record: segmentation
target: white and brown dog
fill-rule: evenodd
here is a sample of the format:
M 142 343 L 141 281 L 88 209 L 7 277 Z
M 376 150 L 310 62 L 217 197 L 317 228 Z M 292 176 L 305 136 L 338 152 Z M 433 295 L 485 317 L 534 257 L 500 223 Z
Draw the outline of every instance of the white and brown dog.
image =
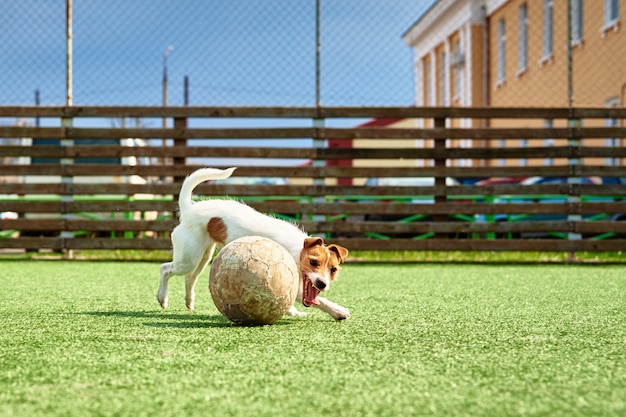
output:
M 175 275 L 185 275 L 186 297 L 186 306 L 190 309 L 194 309 L 195 287 L 198 277 L 212 258 L 217 244 L 227 244 L 236 239 L 246 236 L 260 236 L 272 239 L 287 249 L 299 266 L 300 274 L 300 284 L 298 298 L 305 307 L 314 306 L 329 314 L 336 320 L 344 320 L 350 316 L 349 310 L 320 296 L 320 292 L 327 290 L 339 271 L 339 265 L 348 257 L 348 250 L 336 244 L 325 245 L 323 239 L 318 237 L 310 237 L 295 225 L 263 214 L 244 204 L 233 200 L 207 200 L 193 203 L 192 198 L 192 190 L 203 181 L 229 178 L 236 168 L 224 169 L 202 168 L 193 173 L 183 181 L 179 198 L 180 223 L 174 230 L 171 236 L 173 247 L 173 261 L 161 265 L 160 285 L 157 297 L 162 309 L 168 306 L 168 280 Z M 303 315 L 293 305 L 286 314 L 290 315 Z

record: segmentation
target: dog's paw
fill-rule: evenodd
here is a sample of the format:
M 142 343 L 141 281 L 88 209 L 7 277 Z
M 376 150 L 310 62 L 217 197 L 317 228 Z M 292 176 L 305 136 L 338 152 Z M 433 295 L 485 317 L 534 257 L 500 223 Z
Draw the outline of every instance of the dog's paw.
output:
M 157 299 L 162 309 L 167 309 L 168 305 L 168 299 L 167 297 L 163 297 L 159 295 L 157 295 Z
M 193 292 L 185 297 L 185 304 L 188 310 L 192 311 L 194 310 L 195 302 L 195 295 Z
M 300 317 L 306 316 L 308 314 L 305 312 L 301 312 L 297 310 L 295 306 L 291 306 L 287 312 L 285 313 L 287 316 Z
M 349 310 L 343 307 L 337 306 L 338 308 L 331 312 L 331 315 L 335 320 L 340 321 L 348 319 L 350 317 L 350 313 Z

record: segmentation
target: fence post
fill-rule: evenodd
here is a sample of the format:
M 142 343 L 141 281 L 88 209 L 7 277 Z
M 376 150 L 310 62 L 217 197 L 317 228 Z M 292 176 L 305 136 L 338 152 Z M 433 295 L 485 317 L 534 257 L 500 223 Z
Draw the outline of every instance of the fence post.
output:
M 187 128 L 187 118 L 183 117 L 175 117 L 173 126 L 175 130 L 181 130 Z M 184 137 L 173 137 L 173 144 L 174 148 L 187 147 L 187 139 Z M 186 157 L 178 157 L 174 156 L 172 159 L 174 168 L 186 165 Z M 182 184 L 186 176 L 174 175 L 173 178 L 173 184 Z M 179 196 L 178 193 L 174 195 L 174 201 L 178 201 Z M 173 218 L 175 218 L 175 213 L 173 213 Z M 174 173 L 177 172 L 175 168 Z
M 313 120 L 313 126 L 316 133 L 313 139 L 313 148 L 317 151 L 326 147 L 326 138 L 320 137 L 319 131 L 320 132 L 324 131 L 325 119 L 318 115 Z M 316 159 L 320 156 L 317 152 L 316 158 L 312 162 L 312 167 L 326 167 L 326 161 L 321 159 Z M 325 177 L 313 177 L 313 186 L 323 186 L 325 183 Z M 312 201 L 314 206 L 318 204 L 324 204 L 326 201 L 326 196 L 315 196 Z M 314 215 L 309 218 L 315 222 L 322 222 L 326 220 L 325 215 Z M 304 220 L 304 213 L 302 216 L 302 220 Z M 321 237 L 326 237 L 325 235 Z
M 73 182 L 73 176 L 65 174 L 61 176 L 61 183 L 67 186 L 67 194 L 61 195 L 61 201 L 63 204 L 63 212 L 61 216 L 66 222 L 73 218 L 73 214 L 67 211 L 67 203 L 73 202 L 73 196 L 71 190 Z M 73 127 L 73 119 L 69 117 L 63 117 L 61 120 L 62 127 L 65 129 Z M 71 147 L 75 144 L 73 139 L 64 138 L 60 140 L 60 146 L 63 148 Z M 64 166 L 70 166 L 74 164 L 74 158 L 62 157 L 59 163 Z M 65 242 L 65 239 L 72 238 L 74 237 L 74 233 L 67 230 L 62 230 L 60 234 L 61 239 Z M 66 254 L 69 259 L 73 259 L 73 251 L 68 248 Z M 66 246 L 64 242 L 63 246 Z
M 577 232 L 577 223 L 582 220 L 581 209 L 581 182 L 582 184 L 580 152 L 581 139 L 574 136 L 573 129 L 580 127 L 581 123 L 580 119 L 568 118 L 568 125 L 569 130 L 568 139 L 568 176 L 567 180 L 568 186 L 568 213 L 567 217 L 569 225 L 568 241 L 578 241 L 582 239 L 581 233 Z M 569 251 L 569 261 L 575 261 L 576 255 L 576 251 Z
M 73 25 L 73 9 L 72 0 L 66 0 L 66 106 L 69 107 L 73 105 Z M 62 195 L 61 200 L 63 204 L 64 210 L 62 217 L 66 221 L 72 219 L 73 215 L 65 211 L 68 202 L 73 201 L 73 196 L 70 189 L 73 182 L 73 177 L 69 175 L 63 175 L 60 183 L 68 185 L 68 194 Z M 62 117 L 61 124 L 65 130 L 73 126 L 73 119 L 70 117 Z M 70 147 L 74 145 L 74 139 L 63 138 L 60 141 L 60 147 Z M 63 241 L 65 247 L 65 239 L 74 237 L 74 233 L 70 231 L 65 230 L 61 231 L 60 236 Z M 63 165 L 74 165 L 74 159 L 65 157 L 59 162 Z M 74 258 L 72 249 L 67 249 L 67 257 L 70 259 Z
M 436 169 L 435 181 L 435 185 L 440 191 L 436 192 L 434 196 L 434 202 L 436 206 L 447 202 L 446 180 L 446 176 L 439 173 L 446 167 L 447 158 L 438 156 L 434 160 L 434 165 Z M 434 138 L 434 150 L 443 152 L 446 148 L 446 138 Z M 436 117 L 434 120 L 434 129 L 445 129 L 446 125 L 446 117 Z M 447 214 L 437 214 L 432 217 L 435 223 L 443 222 L 447 221 Z M 441 238 L 446 236 L 442 233 L 435 233 L 435 238 Z

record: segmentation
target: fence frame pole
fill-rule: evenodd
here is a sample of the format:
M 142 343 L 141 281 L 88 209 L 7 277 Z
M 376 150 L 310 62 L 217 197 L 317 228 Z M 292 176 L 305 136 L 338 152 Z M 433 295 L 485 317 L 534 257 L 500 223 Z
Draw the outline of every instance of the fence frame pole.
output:
M 446 176 L 441 176 L 436 174 L 434 184 L 437 189 L 443 191 L 435 193 L 434 198 L 435 205 L 447 202 L 446 181 Z M 445 153 L 447 139 L 443 138 L 434 139 L 434 146 L 435 150 L 439 150 L 442 154 Z M 445 129 L 446 125 L 446 117 L 438 117 L 434 119 L 434 129 Z M 438 157 L 434 159 L 434 164 L 435 168 L 445 169 L 447 162 L 446 158 L 440 158 Z M 437 214 L 433 216 L 434 222 L 443 222 L 447 221 L 447 214 Z M 437 238 L 445 237 L 440 232 L 434 235 Z
M 72 0 L 66 0 L 66 106 L 70 108 L 73 104 L 73 49 L 72 4 Z M 65 129 L 73 127 L 73 118 L 69 117 L 61 117 L 61 126 Z M 60 234 L 62 240 L 62 245 L 66 248 L 65 239 L 74 238 L 74 233 L 63 229 Z M 73 176 L 64 174 L 61 178 L 61 184 L 68 184 L 68 190 L 71 190 L 73 182 Z M 71 147 L 75 144 L 73 139 L 62 138 L 60 141 L 60 147 Z M 75 160 L 71 157 L 63 157 L 60 161 L 60 165 L 73 165 Z M 69 192 L 61 196 L 62 203 L 68 203 L 73 201 L 73 195 Z M 65 220 L 72 220 L 73 214 L 64 212 L 61 217 Z M 73 258 L 73 251 L 68 249 L 66 255 L 69 259 Z

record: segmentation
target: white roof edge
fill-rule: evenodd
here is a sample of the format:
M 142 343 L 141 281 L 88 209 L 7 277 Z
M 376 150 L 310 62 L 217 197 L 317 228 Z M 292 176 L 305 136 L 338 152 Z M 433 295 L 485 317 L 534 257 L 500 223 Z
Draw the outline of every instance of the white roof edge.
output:
M 496 10 L 501 7 L 510 0 L 487 0 L 486 3 L 486 11 L 487 15 L 491 14 Z
M 494 7 L 499 7 L 508 0 L 438 0 L 403 34 L 402 38 L 407 46 L 413 47 L 422 36 L 429 36 L 429 32 L 435 27 L 442 25 L 442 19 L 453 10 L 465 8 L 466 18 L 463 22 L 459 21 L 457 26 L 461 26 L 467 22 L 473 22 L 480 23 L 484 22 L 485 9 L 489 10 L 488 3 L 494 3 Z
M 409 27 L 402 36 L 403 39 L 408 46 L 412 46 L 410 40 L 417 38 L 430 28 L 431 25 L 436 22 L 441 15 L 453 4 L 455 0 L 436 0 L 418 19 L 418 20 Z

